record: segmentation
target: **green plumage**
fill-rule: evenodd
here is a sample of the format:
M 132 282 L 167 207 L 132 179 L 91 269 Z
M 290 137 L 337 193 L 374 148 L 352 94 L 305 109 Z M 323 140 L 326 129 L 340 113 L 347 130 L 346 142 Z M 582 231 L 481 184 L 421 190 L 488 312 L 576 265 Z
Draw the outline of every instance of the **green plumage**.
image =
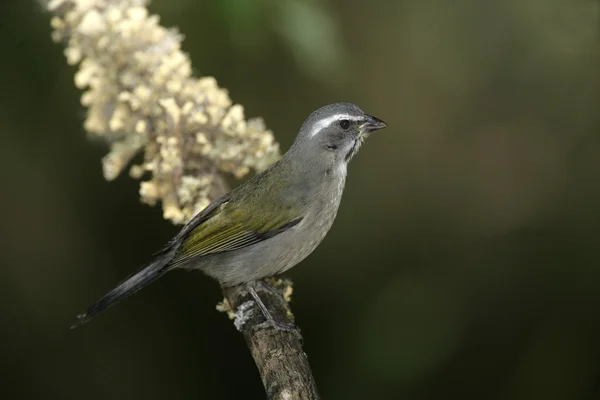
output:
M 183 241 L 171 264 L 175 267 L 183 264 L 191 259 L 217 253 L 235 250 L 248 246 L 271 236 L 297 218 L 297 216 L 290 212 L 282 213 L 279 209 L 261 207 L 260 212 L 253 212 L 232 202 L 228 202 L 221 205 L 211 213 L 208 219 L 199 224 L 191 230 Z

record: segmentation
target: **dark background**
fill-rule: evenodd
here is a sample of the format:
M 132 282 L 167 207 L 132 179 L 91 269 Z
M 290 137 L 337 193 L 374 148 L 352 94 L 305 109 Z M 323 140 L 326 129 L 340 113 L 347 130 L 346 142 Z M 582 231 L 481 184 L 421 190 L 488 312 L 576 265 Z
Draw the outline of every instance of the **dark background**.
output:
M 352 163 L 344 199 L 332 232 L 313 255 L 290 273 L 296 284 L 293 306 L 323 399 L 600 399 L 600 188 L 600 56 L 600 10 L 598 1 L 553 0 L 455 1 L 155 0 L 151 7 L 165 26 L 178 26 L 186 36 L 184 47 L 199 75 L 212 75 L 229 90 L 233 100 L 245 106 L 247 116 L 263 116 L 285 151 L 303 120 L 314 109 L 329 102 L 350 101 L 386 121 L 390 128 L 372 135 Z M 264 399 L 257 371 L 242 339 L 225 316 L 214 310 L 221 294 L 216 283 L 198 273 L 174 272 L 80 329 L 68 331 L 75 315 L 147 260 L 179 229 L 162 219 L 161 209 L 139 204 L 138 183 L 125 174 L 111 184 L 103 181 L 100 160 L 108 148 L 87 139 L 82 127 L 85 113 L 73 84 L 74 68 L 66 66 L 61 47 L 50 40 L 49 16 L 34 1 L 4 0 L 0 6 L 0 316 L 0 397 L 4 399 Z

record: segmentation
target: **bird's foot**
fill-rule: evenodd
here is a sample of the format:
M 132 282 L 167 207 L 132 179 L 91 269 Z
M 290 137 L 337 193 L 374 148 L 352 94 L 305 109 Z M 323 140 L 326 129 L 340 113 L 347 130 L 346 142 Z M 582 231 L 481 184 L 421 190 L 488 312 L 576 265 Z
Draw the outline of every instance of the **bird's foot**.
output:
M 265 322 L 255 325 L 255 329 L 259 330 L 267 328 L 272 328 L 278 331 L 288 332 L 293 333 L 299 333 L 299 328 L 295 324 L 291 323 L 286 323 L 278 322 L 274 320 L 268 320 L 268 318 Z
M 298 332 L 299 330 L 294 323 L 284 323 L 276 321 L 271 314 L 258 295 L 253 285 L 249 284 L 251 285 L 247 285 L 247 289 L 250 294 L 253 298 L 256 304 L 259 308 L 265 319 L 263 323 L 258 324 L 254 327 L 257 329 L 262 329 L 267 327 L 271 327 L 279 331 L 294 332 Z M 278 299 L 279 297 L 285 304 L 287 310 L 287 303 L 279 293 Z M 276 289 L 270 288 L 274 291 Z

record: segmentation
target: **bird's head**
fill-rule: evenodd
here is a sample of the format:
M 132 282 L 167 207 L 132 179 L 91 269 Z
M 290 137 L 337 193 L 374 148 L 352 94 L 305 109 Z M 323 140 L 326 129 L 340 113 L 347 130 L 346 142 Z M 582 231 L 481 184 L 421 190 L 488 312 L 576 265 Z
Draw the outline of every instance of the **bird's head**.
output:
M 363 141 L 371 132 L 385 128 L 388 124 L 373 116 L 365 113 L 357 106 L 350 103 L 334 103 L 323 107 L 315 111 L 304 121 L 294 145 L 295 153 L 303 154 L 307 159 L 316 162 L 324 160 L 330 162 L 346 164 L 356 153 Z

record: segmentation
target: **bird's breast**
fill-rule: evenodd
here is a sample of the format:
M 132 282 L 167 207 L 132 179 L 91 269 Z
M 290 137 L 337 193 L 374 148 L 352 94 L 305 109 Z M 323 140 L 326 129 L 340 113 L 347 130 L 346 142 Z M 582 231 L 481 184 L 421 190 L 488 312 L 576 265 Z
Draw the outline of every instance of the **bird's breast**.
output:
M 324 238 L 330 229 L 336 217 L 342 196 L 344 187 L 345 174 L 337 179 L 324 185 L 319 192 L 314 196 L 303 220 L 297 227 L 295 234 L 303 237 L 308 254 L 313 251 Z

